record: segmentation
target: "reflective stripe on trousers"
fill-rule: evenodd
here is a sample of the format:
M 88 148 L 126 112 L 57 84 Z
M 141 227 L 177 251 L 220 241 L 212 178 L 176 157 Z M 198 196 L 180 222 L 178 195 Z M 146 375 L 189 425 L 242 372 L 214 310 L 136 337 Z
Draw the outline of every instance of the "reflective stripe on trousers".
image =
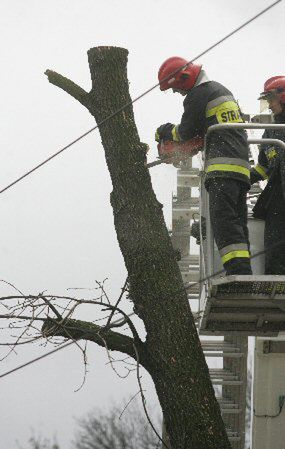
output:
M 235 258 L 249 258 L 250 256 L 247 244 L 242 243 L 238 243 L 236 244 L 231 244 L 224 247 L 219 250 L 220 254 L 223 264 Z

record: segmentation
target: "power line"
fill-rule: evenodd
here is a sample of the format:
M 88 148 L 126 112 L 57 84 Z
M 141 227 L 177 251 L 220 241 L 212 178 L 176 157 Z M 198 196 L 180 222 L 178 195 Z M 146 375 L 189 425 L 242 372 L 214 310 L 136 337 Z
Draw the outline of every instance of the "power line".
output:
M 36 362 L 42 359 L 67 347 L 73 344 L 75 344 L 75 341 L 73 341 L 66 343 L 67 344 L 58 347 L 42 355 L 23 364 L 18 366 L 15 368 L 0 375 L 0 378 L 3 378 L 9 375 Z
M 93 127 L 65 146 L 31 169 L 1 190 L 0 189 L 0 194 L 4 193 L 7 190 L 25 178 L 50 161 L 78 142 L 112 118 L 145 96 L 159 86 L 160 83 L 156 83 L 156 84 L 138 96 L 133 100 L 124 105 L 104 119 L 98 124 Z M 245 27 L 261 16 L 267 12 L 283 0 L 278 0 L 273 3 L 258 13 L 235 29 L 231 32 L 199 54 L 186 64 L 171 74 L 166 77 L 165 80 L 167 79 L 180 70 L 212 50 Z

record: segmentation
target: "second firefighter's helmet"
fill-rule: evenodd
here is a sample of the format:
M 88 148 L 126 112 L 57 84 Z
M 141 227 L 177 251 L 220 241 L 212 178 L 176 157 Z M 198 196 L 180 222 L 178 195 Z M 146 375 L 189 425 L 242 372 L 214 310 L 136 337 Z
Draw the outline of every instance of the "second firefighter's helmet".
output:
M 198 64 L 188 63 L 188 61 L 180 57 L 175 56 L 167 59 L 161 66 L 158 73 L 158 77 L 161 91 L 164 91 L 170 88 L 185 90 L 189 90 L 193 88 L 198 77 L 201 71 L 202 66 Z
M 276 76 L 269 78 L 264 84 L 264 90 L 260 95 L 259 99 L 265 99 L 271 96 L 272 95 L 276 95 L 281 103 L 285 103 L 285 76 Z

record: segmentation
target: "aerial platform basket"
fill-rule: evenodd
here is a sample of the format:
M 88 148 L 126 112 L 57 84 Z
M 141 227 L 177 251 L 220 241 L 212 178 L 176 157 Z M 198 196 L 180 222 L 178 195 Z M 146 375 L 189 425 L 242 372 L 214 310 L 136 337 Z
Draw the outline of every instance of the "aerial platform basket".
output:
M 200 323 L 200 333 L 207 335 L 223 335 L 226 333 L 237 332 L 238 334 L 266 336 L 276 336 L 279 331 L 285 331 L 285 276 L 261 275 L 232 275 L 232 276 L 213 278 L 208 283 L 208 292 L 205 296 L 205 301 L 204 308 Z
M 276 336 L 280 332 L 285 331 L 285 275 L 264 275 L 264 265 L 263 230 L 264 222 L 253 218 L 249 215 L 249 230 L 252 258 L 253 275 L 233 275 L 229 276 L 221 275 L 223 269 L 217 249 L 214 242 L 209 213 L 209 198 L 204 186 L 203 177 L 200 188 L 200 216 L 205 218 L 206 224 L 206 236 L 201 235 L 200 259 L 201 277 L 205 280 L 200 282 L 200 297 L 199 312 L 200 316 L 199 333 L 203 335 L 222 335 L 233 333 L 240 335 L 265 336 Z M 212 132 L 217 132 L 222 129 L 285 129 L 285 124 L 253 124 L 239 123 L 237 124 L 220 124 L 211 126 L 207 131 L 206 140 Z M 248 139 L 248 144 L 266 143 L 285 150 L 285 143 L 277 139 Z

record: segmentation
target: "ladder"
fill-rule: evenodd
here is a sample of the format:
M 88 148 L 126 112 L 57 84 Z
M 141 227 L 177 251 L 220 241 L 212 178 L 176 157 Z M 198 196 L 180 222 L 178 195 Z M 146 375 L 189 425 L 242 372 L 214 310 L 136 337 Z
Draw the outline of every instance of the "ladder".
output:
M 244 449 L 245 435 L 245 422 L 247 375 L 247 337 L 240 337 L 225 335 L 223 339 L 219 337 L 207 337 L 200 336 L 202 347 L 209 367 L 210 375 L 220 407 L 222 416 L 226 427 L 227 433 L 233 449 Z M 172 197 L 172 225 L 171 238 L 174 249 L 179 251 L 182 259 L 178 262 L 184 283 L 190 287 L 188 296 L 194 316 L 196 316 L 198 326 L 200 311 L 200 290 L 198 282 L 200 278 L 200 258 L 198 247 L 190 237 L 191 223 L 200 217 L 198 190 L 200 181 L 199 169 L 192 166 L 192 158 L 177 165 L 177 194 Z M 213 360 L 219 361 L 219 367 L 213 367 Z

